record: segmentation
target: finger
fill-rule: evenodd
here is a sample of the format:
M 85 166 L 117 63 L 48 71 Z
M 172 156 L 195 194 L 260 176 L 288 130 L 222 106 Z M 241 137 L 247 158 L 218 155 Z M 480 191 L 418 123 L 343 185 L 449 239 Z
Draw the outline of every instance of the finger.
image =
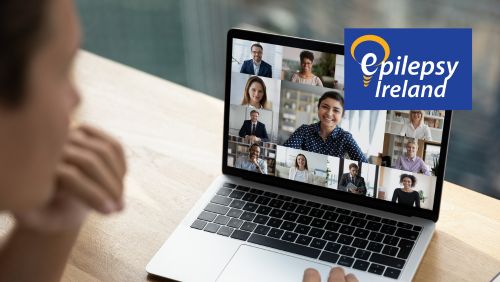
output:
M 311 268 L 307 268 L 304 272 L 303 278 L 303 282 L 321 282 L 321 278 L 319 272 L 315 269 Z
M 125 155 L 123 149 L 121 145 L 117 140 L 101 130 L 98 129 L 87 125 L 81 125 L 79 128 L 91 137 L 103 140 L 111 145 L 112 148 L 117 155 L 120 159 L 120 163 L 122 166 L 123 175 L 126 171 L 126 162 Z
M 76 146 L 95 152 L 99 157 L 103 159 L 108 168 L 110 168 L 116 178 L 121 182 L 123 176 L 123 172 L 120 164 L 121 160 L 114 151 L 114 149 L 112 149 L 110 144 L 102 140 L 94 138 L 87 138 L 85 133 L 80 130 L 73 130 L 69 136 L 69 141 Z
M 70 164 L 77 168 L 80 172 L 89 178 L 110 195 L 117 202 L 121 200 L 123 187 L 122 182 L 115 178 L 109 168 L 107 168 L 103 161 L 95 152 L 72 145 L 66 145 L 63 150 L 63 161 L 68 164 Z
M 83 201 L 87 205 L 92 208 L 103 213 L 107 214 L 119 209 L 111 197 L 101 189 L 99 187 L 96 183 L 81 172 L 77 167 L 66 164 L 59 164 L 56 169 L 56 175 L 58 188 L 60 188 L 71 193 Z
M 351 273 L 345 276 L 345 278 L 346 280 L 344 281 L 349 282 L 359 282 L 355 275 Z
M 328 282 L 342 282 L 346 281 L 345 278 L 345 274 L 343 268 L 339 267 L 335 267 L 331 269 L 329 275 Z

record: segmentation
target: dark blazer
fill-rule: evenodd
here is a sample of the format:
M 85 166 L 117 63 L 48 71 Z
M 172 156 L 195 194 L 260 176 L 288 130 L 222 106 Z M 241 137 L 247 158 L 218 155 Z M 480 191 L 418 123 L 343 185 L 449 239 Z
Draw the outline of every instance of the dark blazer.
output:
M 262 139 L 263 142 L 267 142 L 269 140 L 265 125 L 257 120 L 256 130 L 254 135 Z M 252 125 L 252 124 L 251 120 L 245 120 L 239 132 L 239 136 L 241 137 L 245 137 L 245 135 L 251 135 Z
M 257 75 L 259 76 L 271 78 L 272 76 L 272 69 L 271 65 L 262 60 L 260 66 L 259 71 Z M 244 62 L 241 68 L 240 73 L 244 73 L 248 74 L 255 75 L 254 70 L 253 61 L 251 58 L 250 60 L 244 61 Z
M 344 173 L 341 178 L 340 181 L 339 186 L 339 190 L 350 192 L 347 188 L 348 183 L 351 182 L 350 173 Z M 361 192 L 361 194 L 366 195 L 366 191 L 367 192 L 365 183 L 364 178 L 359 175 L 355 177 L 354 182 L 353 184 L 357 187 L 358 187 Z

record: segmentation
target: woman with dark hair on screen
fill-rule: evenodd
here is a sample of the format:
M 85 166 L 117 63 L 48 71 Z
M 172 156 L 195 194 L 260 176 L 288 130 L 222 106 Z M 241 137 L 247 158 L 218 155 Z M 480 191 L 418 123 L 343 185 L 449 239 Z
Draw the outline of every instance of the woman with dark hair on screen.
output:
M 248 79 L 243 93 L 243 97 L 241 105 L 246 105 L 253 108 L 258 109 L 263 109 L 272 110 L 271 102 L 267 101 L 267 97 L 266 86 L 264 82 L 259 76 L 253 76 Z
M 351 134 L 338 126 L 344 114 L 344 100 L 340 93 L 336 91 L 330 91 L 323 94 L 319 100 L 318 105 L 318 116 L 319 122 L 313 124 L 300 126 L 289 138 L 283 145 L 284 146 L 337 157 L 343 158 L 347 155 L 350 159 L 363 162 L 367 162 L 366 158 Z
M 305 155 L 303 154 L 298 154 L 296 158 L 295 159 L 295 165 L 289 169 L 289 179 L 306 183 L 313 183 L 313 175 L 308 169 L 307 159 Z
M 309 51 L 302 51 L 300 54 L 300 71 L 292 75 L 291 80 L 293 82 L 317 86 L 323 86 L 322 82 L 319 77 L 318 77 L 312 73 L 312 68 L 314 60 L 314 54 Z
M 3 238 L 0 248 L 0 281 L 56 281 L 60 279 L 70 252 L 88 212 L 94 210 L 104 214 L 109 214 L 123 209 L 123 179 L 126 168 L 123 151 L 119 143 L 100 130 L 85 125 L 70 129 L 71 115 L 79 103 L 80 98 L 72 80 L 71 69 L 74 58 L 79 49 L 80 33 L 73 2 L 69 0 L 1 0 L 0 8 L 0 212 L 9 212 L 15 220 L 14 225 Z
M 412 189 L 416 184 L 416 177 L 412 175 L 406 174 L 402 174 L 400 177 L 400 182 L 403 186 L 403 188 L 396 188 L 393 194 L 392 202 L 396 202 L 403 205 L 420 208 L 420 196 L 418 192 Z

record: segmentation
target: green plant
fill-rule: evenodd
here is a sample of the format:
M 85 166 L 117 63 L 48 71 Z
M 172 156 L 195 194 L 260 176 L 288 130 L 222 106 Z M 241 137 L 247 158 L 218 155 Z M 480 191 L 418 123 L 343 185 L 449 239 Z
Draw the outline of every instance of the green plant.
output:
M 419 195 L 419 200 L 423 203 L 425 203 L 425 199 L 428 197 L 425 197 L 424 192 L 423 190 L 420 190 L 418 191 Z

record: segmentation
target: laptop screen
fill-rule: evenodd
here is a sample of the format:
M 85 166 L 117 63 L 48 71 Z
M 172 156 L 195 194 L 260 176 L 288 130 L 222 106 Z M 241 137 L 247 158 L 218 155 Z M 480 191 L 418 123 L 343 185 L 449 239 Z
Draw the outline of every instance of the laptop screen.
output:
M 436 182 L 443 169 L 439 169 L 445 116 L 445 111 L 402 110 L 388 111 L 344 110 L 344 55 L 257 41 L 233 38 L 231 43 L 232 51 L 229 103 L 229 124 L 227 140 L 226 166 L 262 175 L 313 185 L 319 189 L 328 189 L 340 191 L 362 197 L 368 197 L 392 202 L 409 207 L 433 210 Z

